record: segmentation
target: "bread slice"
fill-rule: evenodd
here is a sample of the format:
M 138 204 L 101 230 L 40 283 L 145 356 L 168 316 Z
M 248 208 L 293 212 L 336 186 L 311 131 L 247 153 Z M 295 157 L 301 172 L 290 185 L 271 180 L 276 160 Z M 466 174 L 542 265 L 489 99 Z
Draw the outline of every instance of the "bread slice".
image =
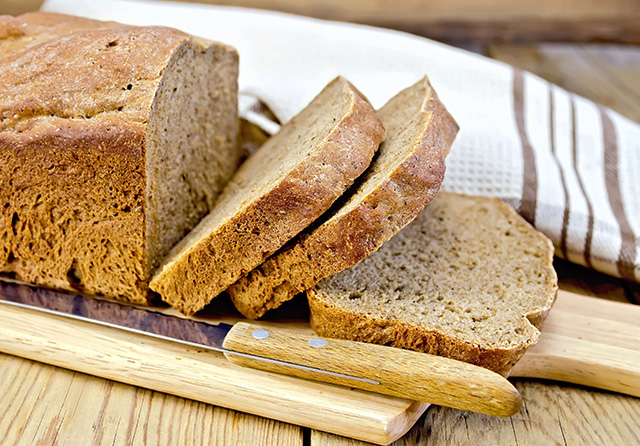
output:
M 438 191 L 445 174 L 445 158 L 458 131 L 457 125 L 438 98 L 426 77 L 390 100 L 378 113 L 386 131 L 384 139 L 374 160 L 365 173 L 349 191 L 338 207 L 327 214 L 311 229 L 304 232 L 293 242 L 275 254 L 228 289 L 231 298 L 237 309 L 246 317 L 255 319 L 317 283 L 321 279 L 354 265 L 376 250 L 417 215 Z
M 142 304 L 146 303 L 150 276 L 174 244 L 184 237 L 211 209 L 220 192 L 236 170 L 239 162 L 237 103 L 238 53 L 227 45 L 202 40 L 173 29 L 161 27 L 137 27 L 58 14 L 35 12 L 16 17 L 0 16 L 0 112 L 0 223 L 0 273 L 34 284 L 101 295 Z
M 220 197 L 213 211 L 186 237 L 174 248 L 158 270 L 151 283 L 151 288 L 160 294 L 164 300 L 185 314 L 191 314 L 201 309 L 211 300 L 246 273 L 257 266 L 322 214 L 353 182 L 368 166 L 383 136 L 384 129 L 370 104 L 347 80 L 338 76 L 306 107 L 244 163 Z
M 389 345 L 453 358 L 485 367 L 506 376 L 526 349 L 537 342 L 539 330 L 553 303 L 557 292 L 557 277 L 552 265 L 553 247 L 550 241 L 521 218 L 511 207 L 497 199 L 467 196 L 441 192 L 419 216 L 378 251 L 354 267 L 323 280 L 307 292 L 311 314 L 311 325 L 319 335 Z

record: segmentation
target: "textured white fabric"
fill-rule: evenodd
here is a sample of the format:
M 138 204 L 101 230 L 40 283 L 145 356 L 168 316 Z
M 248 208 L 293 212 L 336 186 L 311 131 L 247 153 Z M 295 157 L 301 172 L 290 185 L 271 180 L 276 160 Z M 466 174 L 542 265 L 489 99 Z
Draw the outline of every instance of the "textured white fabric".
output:
M 571 94 L 535 76 L 471 53 L 408 34 L 358 25 L 330 22 L 278 13 L 238 8 L 145 1 L 48 0 L 42 9 L 140 25 L 167 25 L 198 35 L 227 43 L 237 48 L 241 57 L 240 86 L 245 116 L 271 132 L 278 128 L 252 113 L 251 96 L 258 98 L 269 106 L 282 123 L 287 121 L 306 105 L 338 73 L 348 78 L 378 107 L 397 92 L 427 74 L 442 100 L 460 125 L 461 130 L 449 157 L 444 188 L 463 193 L 496 196 L 512 204 L 528 220 L 553 240 L 558 255 L 616 276 L 640 282 L 640 126 L 589 101 Z

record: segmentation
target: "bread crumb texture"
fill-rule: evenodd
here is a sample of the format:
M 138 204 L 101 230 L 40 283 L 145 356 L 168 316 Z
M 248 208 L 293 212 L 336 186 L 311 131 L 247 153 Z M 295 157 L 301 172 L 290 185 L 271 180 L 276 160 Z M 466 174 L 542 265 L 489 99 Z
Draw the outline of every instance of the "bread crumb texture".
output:
M 211 213 L 190 233 L 175 246 L 160 267 L 151 282 L 151 288 L 160 294 L 164 300 L 185 314 L 191 314 L 199 310 L 241 277 L 257 266 L 326 211 L 368 166 L 383 137 L 384 129 L 371 105 L 346 79 L 339 77 L 327 85 L 312 102 L 289 122 L 244 163 L 224 190 Z
M 227 290 L 237 309 L 248 318 L 255 319 L 314 285 L 320 280 L 355 264 L 377 249 L 387 240 L 413 219 L 438 192 L 445 173 L 445 159 L 459 128 L 425 77 L 393 98 L 377 113 L 385 128 L 385 136 L 369 168 L 343 196 L 335 203 L 333 207 L 290 243 Z
M 388 345 L 449 357 L 482 366 L 506 376 L 528 347 L 537 343 L 540 327 L 552 305 L 557 292 L 557 277 L 552 265 L 553 249 L 550 241 L 526 222 L 508 205 L 496 199 L 441 192 L 418 217 L 376 252 L 352 268 L 325 279 L 308 292 L 312 327 L 320 335 Z

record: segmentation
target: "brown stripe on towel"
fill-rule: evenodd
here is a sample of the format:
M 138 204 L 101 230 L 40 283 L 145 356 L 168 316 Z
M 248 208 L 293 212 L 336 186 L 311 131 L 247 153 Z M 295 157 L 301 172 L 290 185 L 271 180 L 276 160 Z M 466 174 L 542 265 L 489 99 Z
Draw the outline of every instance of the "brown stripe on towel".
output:
M 570 97 L 571 111 L 572 135 L 572 147 L 573 167 L 582 193 L 586 201 L 588 213 L 587 224 L 587 231 L 585 239 L 584 252 L 584 256 L 586 265 L 593 269 L 591 261 L 591 247 L 594 229 L 594 220 L 593 207 L 590 199 L 587 193 L 578 168 L 577 149 L 576 116 L 576 111 L 574 98 L 572 94 Z
M 523 177 L 522 200 L 518 211 L 523 217 L 533 225 L 535 225 L 535 217 L 537 201 L 537 173 L 534 152 L 527 135 L 526 130 L 524 111 L 524 78 L 523 71 L 518 69 L 514 69 L 513 80 L 513 103 L 515 119 L 522 146 L 523 164 Z
M 621 241 L 621 246 L 618 258 L 616 264 L 621 277 L 628 280 L 635 280 L 634 269 L 634 263 L 636 250 L 635 245 L 635 238 L 626 216 L 624 209 L 620 187 L 618 168 L 618 151 L 617 138 L 613 123 L 603 107 L 599 107 L 602 124 L 604 147 L 604 171 L 606 188 L 611 208 L 618 223 L 620 229 Z
M 560 247 L 563 257 L 567 260 L 567 242 L 566 244 L 567 233 L 570 211 L 570 202 L 569 191 L 566 182 L 564 170 L 556 152 L 555 137 L 555 115 L 553 89 L 550 84 L 549 89 L 549 115 L 550 137 L 550 144 L 552 155 L 560 173 L 560 178 L 564 193 L 564 206 L 562 224 L 560 242 Z

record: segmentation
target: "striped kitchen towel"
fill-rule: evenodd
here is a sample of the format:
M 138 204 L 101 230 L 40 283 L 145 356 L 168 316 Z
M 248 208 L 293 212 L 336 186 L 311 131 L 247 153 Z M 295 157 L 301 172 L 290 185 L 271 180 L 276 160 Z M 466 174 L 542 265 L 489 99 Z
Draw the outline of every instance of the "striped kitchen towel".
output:
M 511 203 L 521 214 L 554 241 L 557 255 L 615 276 L 640 282 L 640 126 L 601 106 L 565 91 L 533 75 L 489 59 L 409 34 L 359 25 L 330 22 L 278 13 L 237 8 L 177 3 L 123 0 L 103 1 L 48 0 L 42 9 L 140 25 L 166 25 L 233 45 L 239 50 L 241 62 L 240 71 L 241 109 L 245 117 L 272 133 L 278 129 L 277 124 L 266 119 L 252 106 L 259 100 L 268 105 L 280 122 L 287 121 L 306 105 L 328 81 L 340 73 L 348 78 L 378 107 L 400 90 L 427 74 L 442 100 L 460 125 L 461 130 L 448 159 L 444 189 L 464 193 L 494 196 Z

